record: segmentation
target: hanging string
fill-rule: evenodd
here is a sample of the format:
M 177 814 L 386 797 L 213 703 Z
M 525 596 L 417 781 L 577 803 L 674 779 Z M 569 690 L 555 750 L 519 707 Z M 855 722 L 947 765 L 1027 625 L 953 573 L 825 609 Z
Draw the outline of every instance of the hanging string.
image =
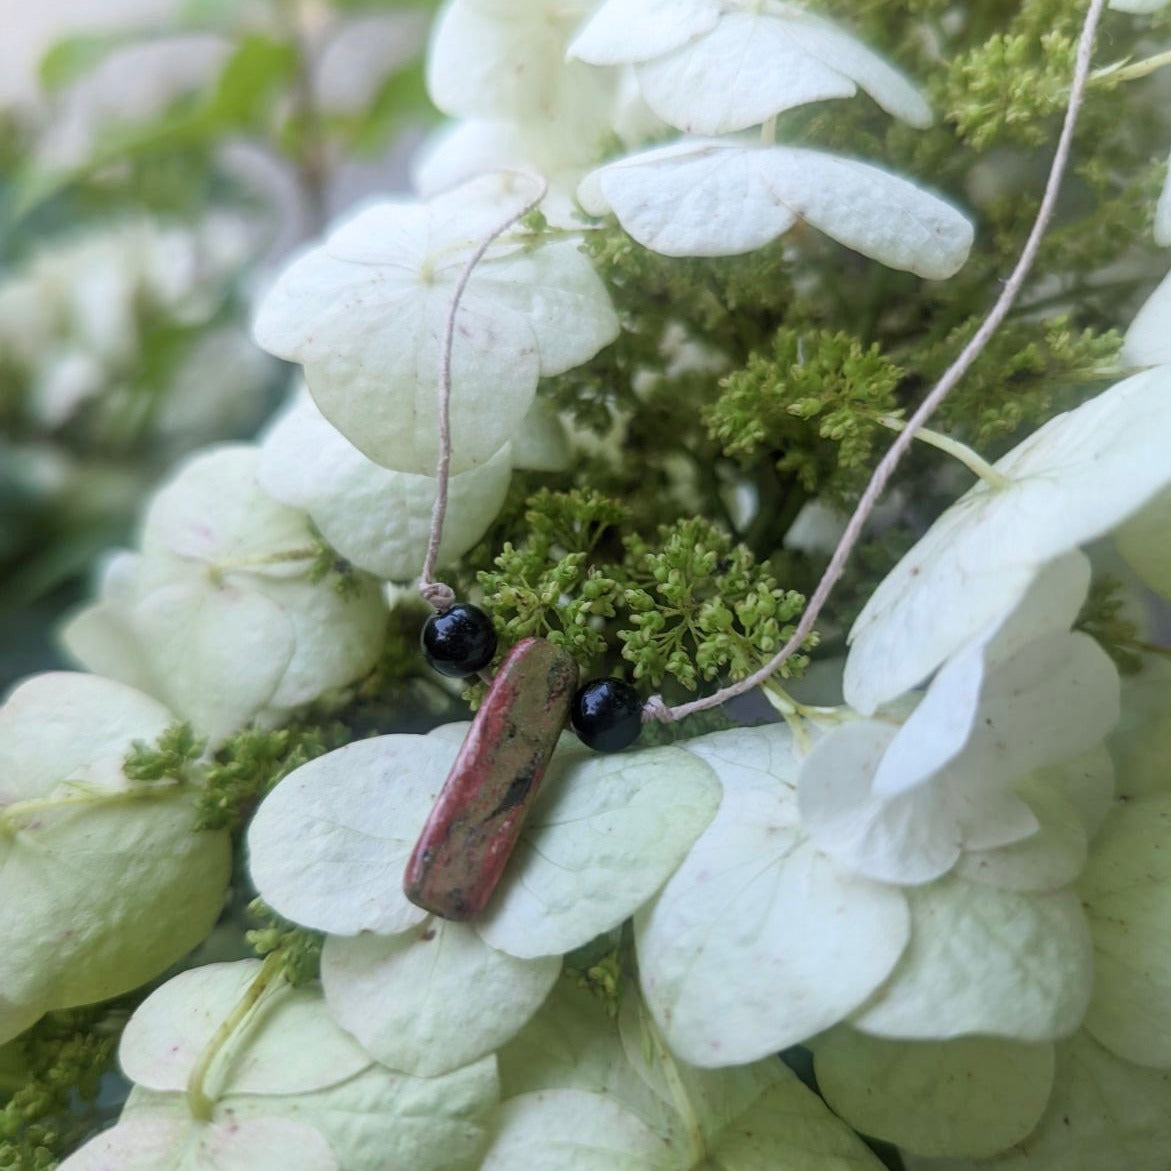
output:
M 450 406 L 452 386 L 452 359 L 456 322 L 460 303 L 475 269 L 497 238 L 540 204 L 547 192 L 547 181 L 534 172 L 516 172 L 537 185 L 536 193 L 485 236 L 467 260 L 457 280 L 446 319 L 441 351 L 438 390 L 438 456 L 436 474 L 436 496 L 432 511 L 428 543 L 418 587 L 420 595 L 440 613 L 450 608 L 456 599 L 451 587 L 434 579 L 448 503 L 452 447 L 450 419 Z
M 1020 294 L 1052 216 L 1070 156 L 1073 136 L 1084 98 L 1096 34 L 1105 0 L 1090 0 L 1079 41 L 1064 121 L 1037 216 L 1016 265 L 986 320 L 917 408 L 877 466 L 792 636 L 770 661 L 748 677 L 701 699 L 669 708 L 660 695 L 652 696 L 643 709 L 643 721 L 671 722 L 716 707 L 761 685 L 803 646 L 843 571 L 864 527 L 902 457 L 911 445 L 917 430 L 927 422 L 986 347 Z

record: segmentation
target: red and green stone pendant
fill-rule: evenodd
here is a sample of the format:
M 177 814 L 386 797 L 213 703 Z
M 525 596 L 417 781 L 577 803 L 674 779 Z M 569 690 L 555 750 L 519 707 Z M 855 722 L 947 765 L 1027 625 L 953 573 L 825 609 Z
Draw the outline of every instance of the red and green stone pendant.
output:
M 474 720 L 408 862 L 404 876 L 404 891 L 413 904 L 444 918 L 462 921 L 473 917 L 485 908 L 502 876 L 567 719 L 579 675 L 572 657 L 544 639 L 528 638 L 517 644 L 502 663 Z

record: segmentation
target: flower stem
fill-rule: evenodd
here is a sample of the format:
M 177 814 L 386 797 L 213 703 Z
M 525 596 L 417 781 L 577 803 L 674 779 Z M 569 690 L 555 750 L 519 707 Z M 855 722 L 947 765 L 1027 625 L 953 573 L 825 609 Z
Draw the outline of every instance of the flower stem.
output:
M 215 1101 L 204 1089 L 210 1066 L 234 1033 L 256 1006 L 279 973 L 283 961 L 281 952 L 278 948 L 265 958 L 257 975 L 227 1018 L 223 1021 L 200 1056 L 189 1077 L 187 1085 L 187 1098 L 191 1116 L 200 1121 L 206 1122 L 212 1119 Z
M 998 471 L 970 447 L 941 433 L 925 427 L 919 427 L 914 434 L 915 438 L 952 456 L 992 488 L 1003 489 L 1011 485 L 1013 481 Z M 892 415 L 882 415 L 877 421 L 892 431 L 901 432 L 907 428 L 906 422 Z

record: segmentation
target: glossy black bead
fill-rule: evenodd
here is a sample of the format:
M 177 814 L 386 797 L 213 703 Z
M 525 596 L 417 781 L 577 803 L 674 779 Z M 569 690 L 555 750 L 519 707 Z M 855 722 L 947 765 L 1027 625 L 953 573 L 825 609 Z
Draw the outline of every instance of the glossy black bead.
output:
M 642 725 L 641 713 L 642 703 L 637 692 L 628 684 L 617 678 L 608 677 L 589 681 L 581 686 L 574 695 L 570 711 L 570 722 L 574 731 L 586 746 L 600 752 L 617 752 L 629 746 L 638 738 Z
M 458 677 L 474 674 L 487 666 L 495 654 L 497 641 L 491 618 L 476 606 L 459 603 L 442 612 L 431 615 L 424 624 L 421 637 L 422 650 L 429 664 L 442 675 Z

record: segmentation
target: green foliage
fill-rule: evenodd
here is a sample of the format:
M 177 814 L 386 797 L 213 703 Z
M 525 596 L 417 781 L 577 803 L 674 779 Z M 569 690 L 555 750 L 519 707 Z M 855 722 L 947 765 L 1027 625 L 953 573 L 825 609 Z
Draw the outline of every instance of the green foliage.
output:
M 203 752 L 205 741 L 195 736 L 193 729 L 189 723 L 177 723 L 168 727 L 153 744 L 135 740 L 123 763 L 123 772 L 128 779 L 138 782 L 155 782 L 165 780 L 188 781 L 192 776 L 191 766 L 197 761 Z
M 4 1171 L 47 1171 L 104 1122 L 95 1105 L 102 1076 L 112 1068 L 122 1020 L 105 1005 L 49 1013 L 7 1048 L 17 1052 L 24 1079 L 0 1107 L 0 1168 Z
M 245 824 L 259 801 L 285 776 L 303 764 L 349 741 L 352 737 L 342 724 L 323 726 L 293 726 L 270 730 L 247 728 L 230 737 L 219 750 L 213 763 L 208 768 L 197 802 L 198 828 L 239 830 Z
M 779 588 L 772 576 L 755 563 L 751 553 L 706 519 L 695 518 L 662 527 L 654 544 L 636 536 L 627 537 L 625 568 L 628 584 L 624 599 L 629 626 L 618 631 L 623 657 L 633 665 L 633 677 L 658 686 L 668 675 L 689 691 L 723 673 L 736 680 L 752 673 L 790 638 L 805 601 L 801 594 Z M 784 677 L 801 673 L 808 658 L 796 654 L 780 671 Z
M 318 978 L 320 971 L 320 960 L 324 934 L 297 926 L 284 919 L 264 903 L 262 899 L 256 898 L 249 904 L 247 911 L 250 918 L 260 922 L 261 926 L 246 932 L 246 939 L 258 957 L 264 958 L 275 952 L 279 952 L 284 976 L 292 986 L 296 987 Z
M 621 1003 L 625 981 L 623 948 L 615 947 L 597 960 L 582 968 L 567 967 L 564 976 L 570 978 L 580 987 L 590 992 L 604 1007 L 608 1016 L 616 1018 Z
M 764 454 L 773 458 L 779 471 L 795 479 L 806 492 L 820 494 L 832 500 L 843 500 L 858 490 L 871 467 L 876 436 L 883 431 L 877 419 L 897 408 L 894 392 L 902 373 L 875 345 L 866 347 L 846 333 L 817 330 L 805 332 L 783 327 L 777 331 L 767 352 L 754 352 L 745 366 L 722 379 L 720 396 L 704 415 L 710 433 L 725 454 L 748 463 Z
M 494 561 L 495 569 L 478 574 L 479 584 L 502 641 L 508 646 L 526 637 L 540 635 L 571 653 L 583 666 L 603 655 L 608 642 L 597 620 L 614 618 L 622 596 L 622 583 L 606 568 L 592 564 L 594 553 L 608 532 L 624 520 L 628 511 L 618 502 L 589 489 L 558 494 L 544 489 L 528 500 L 523 521 L 528 534 L 518 547 L 508 541 Z
M 1077 405 L 1118 375 L 1117 359 L 1122 337 L 1115 331 L 1076 330 L 1066 315 L 1040 322 L 1019 320 L 1006 323 L 939 411 L 937 418 L 947 429 L 985 453 L 1000 448 L 1026 428 L 1034 428 L 1054 414 Z M 981 323 L 973 318 L 921 355 L 920 368 L 926 380 L 935 381 Z

